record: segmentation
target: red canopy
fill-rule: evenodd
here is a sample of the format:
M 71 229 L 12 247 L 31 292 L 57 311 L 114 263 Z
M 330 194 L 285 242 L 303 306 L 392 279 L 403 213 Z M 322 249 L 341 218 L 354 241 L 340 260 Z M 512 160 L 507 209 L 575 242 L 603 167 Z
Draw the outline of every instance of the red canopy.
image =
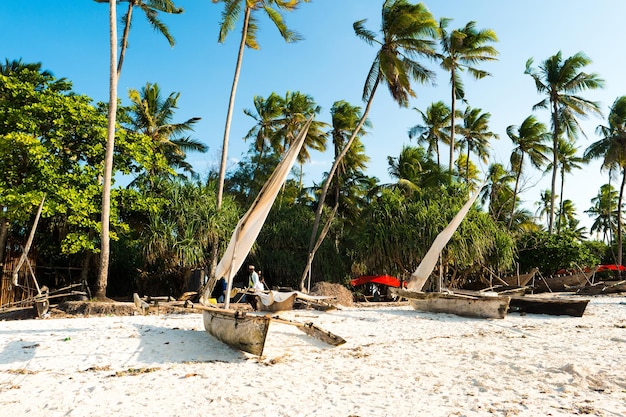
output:
M 368 283 L 373 283 L 395 287 L 400 287 L 400 280 L 394 277 L 387 275 L 380 275 L 378 276 L 361 276 L 351 280 L 352 286 L 356 286 L 361 285 Z M 406 281 L 402 285 L 406 287 Z
M 597 272 L 609 270 L 614 271 L 618 271 L 616 270 L 622 271 L 626 271 L 626 267 L 622 265 L 609 264 L 607 265 L 599 265 Z

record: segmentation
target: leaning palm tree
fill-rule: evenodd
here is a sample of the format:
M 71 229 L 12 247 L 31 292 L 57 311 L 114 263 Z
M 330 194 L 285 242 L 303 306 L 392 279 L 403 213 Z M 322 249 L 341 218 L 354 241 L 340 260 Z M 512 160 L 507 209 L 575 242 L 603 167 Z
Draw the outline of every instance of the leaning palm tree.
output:
M 422 3 L 414 5 L 405 0 L 386 0 L 382 7 L 381 29 L 382 39 L 377 39 L 376 34 L 363 26 L 367 19 L 357 21 L 353 25 L 356 35 L 370 45 L 376 45 L 380 47 L 367 76 L 362 99 L 367 102 L 363 115 L 341 153 L 336 157 L 326 180 L 319 200 L 309 246 L 307 264 L 301 280 L 300 288 L 304 290 L 304 282 L 309 274 L 314 255 L 315 242 L 324 238 L 323 234 L 317 235 L 323 207 L 330 183 L 341 161 L 349 150 L 368 116 L 377 88 L 381 83 L 386 84 L 394 100 L 402 107 L 408 107 L 408 98 L 416 95 L 411 86 L 411 80 L 416 80 L 422 83 L 433 81 L 435 74 L 419 63 L 415 58 L 435 56 L 433 40 L 437 33 L 437 24 L 429 10 Z
M 185 161 L 187 151 L 195 151 L 204 153 L 208 149 L 206 145 L 188 136 L 184 136 L 188 132 L 193 131 L 193 127 L 201 118 L 194 117 L 183 122 L 173 123 L 174 113 L 181 93 L 171 93 L 167 98 L 163 98 L 158 84 L 147 83 L 140 91 L 132 89 L 128 92 L 130 99 L 133 104 L 131 108 L 131 122 L 133 129 L 151 138 L 155 144 L 157 150 L 163 154 L 170 168 L 181 169 L 193 175 L 194 172 L 190 164 Z M 147 172 L 149 181 L 152 182 L 159 173 L 158 171 Z
M 596 132 L 603 138 L 588 147 L 584 153 L 584 158 L 603 158 L 602 168 L 611 170 L 617 168 L 622 172 L 622 182 L 620 188 L 617 206 L 617 231 L 618 249 L 617 260 L 618 264 L 622 265 L 622 222 L 621 217 L 624 189 L 626 185 L 626 96 L 621 96 L 615 100 L 611 108 L 608 118 L 608 126 L 598 126 Z M 607 211 L 610 215 L 611 210 Z
M 467 146 L 467 154 L 466 163 L 469 164 L 471 152 L 475 152 L 479 159 L 485 163 L 487 162 L 489 157 L 489 139 L 499 139 L 499 135 L 489 130 L 489 125 L 490 113 L 481 113 L 482 109 L 467 107 L 463 115 L 463 123 L 458 130 L 462 137 L 461 142 L 461 146 Z M 465 172 L 469 172 L 469 167 L 466 167 Z M 470 178 L 465 179 L 469 181 Z
M 440 162 L 439 142 L 449 145 L 449 127 L 451 116 L 451 109 L 441 101 L 430 104 L 425 113 L 418 109 L 414 108 L 421 116 L 423 124 L 413 126 L 409 131 L 409 139 L 416 137 L 418 144 L 423 143 L 428 145 L 427 151 L 429 155 L 436 153 L 436 159 L 438 166 Z
M 544 144 L 549 138 L 549 133 L 545 125 L 537 120 L 535 116 L 531 115 L 525 119 L 519 127 L 512 125 L 508 126 L 506 130 L 507 134 L 515 146 L 512 152 L 511 159 L 511 165 L 515 172 L 515 182 L 511 212 L 508 228 L 511 229 L 515 211 L 520 178 L 523 170 L 525 156 L 528 156 L 531 165 L 539 169 L 548 164 L 548 159 L 546 155 L 549 151 L 549 147 Z
M 258 28 L 257 20 L 252 12 L 263 11 L 267 15 L 279 31 L 283 39 L 288 42 L 294 42 L 302 39 L 297 33 L 290 30 L 285 25 L 281 11 L 292 11 L 296 9 L 300 2 L 306 2 L 310 0 L 213 0 L 214 3 L 224 3 L 218 41 L 223 44 L 227 35 L 235 26 L 240 17 L 243 9 L 244 18 L 234 76 L 230 96 L 224 132 L 220 169 L 218 182 L 217 205 L 218 211 L 222 202 L 230 128 L 235 98 L 243 56 L 244 48 L 260 49 L 256 36 Z
M 468 22 L 465 27 L 448 32 L 447 28 L 451 19 L 441 17 L 439 25 L 440 40 L 442 53 L 438 55 L 443 69 L 450 73 L 451 93 L 451 112 L 453 116 L 450 124 L 450 154 L 449 169 L 452 173 L 454 158 L 454 150 L 456 103 L 456 99 L 464 99 L 465 95 L 464 86 L 459 73 L 466 70 L 477 80 L 490 75 L 487 71 L 478 69 L 475 65 L 479 63 L 496 60 L 499 51 L 487 44 L 499 41 L 494 31 L 490 29 L 476 30 L 476 22 L 472 21 Z
M 551 115 L 553 160 L 552 165 L 551 201 L 549 221 L 549 233 L 552 234 L 554 225 L 556 180 L 558 169 L 558 153 L 559 139 L 564 135 L 574 141 L 582 130 L 576 117 L 585 117 L 590 113 L 600 114 L 599 105 L 576 94 L 582 91 L 604 87 L 604 82 L 594 73 L 588 74 L 580 70 L 592 62 L 581 52 L 563 60 L 560 50 L 556 55 L 551 56 L 540 65 L 538 69 L 533 68 L 533 58 L 529 59 L 526 63 L 525 73 L 533 78 L 538 93 L 543 94 L 547 97 L 533 106 L 533 110 L 541 108 L 549 109 Z

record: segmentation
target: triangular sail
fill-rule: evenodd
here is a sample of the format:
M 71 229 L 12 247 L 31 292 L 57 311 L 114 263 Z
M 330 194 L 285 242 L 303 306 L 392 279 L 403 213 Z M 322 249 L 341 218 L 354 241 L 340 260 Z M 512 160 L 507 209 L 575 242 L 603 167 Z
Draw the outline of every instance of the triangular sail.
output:
M 265 184 L 248 210 L 238 223 L 233 233 L 228 246 L 215 271 L 215 277 L 224 277 L 227 282 L 227 289 L 226 294 L 230 294 L 233 278 L 243 263 L 258 235 L 281 188 L 289 174 L 305 140 L 312 118 L 310 118 L 303 127 L 285 155 Z M 202 302 L 206 304 L 210 295 L 206 290 L 202 296 Z M 229 306 L 229 297 L 225 298 L 225 309 Z
M 455 216 L 445 229 L 438 234 L 430 248 L 420 263 L 407 284 L 408 290 L 421 291 L 432 272 L 439 258 L 440 254 L 474 203 L 485 184 L 483 183 L 475 193 Z

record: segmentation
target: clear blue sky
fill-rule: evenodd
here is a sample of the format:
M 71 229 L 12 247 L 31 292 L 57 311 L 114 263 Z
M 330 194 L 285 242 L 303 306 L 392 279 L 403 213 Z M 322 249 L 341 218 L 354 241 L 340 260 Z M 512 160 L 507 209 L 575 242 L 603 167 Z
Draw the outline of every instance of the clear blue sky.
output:
M 533 57 L 536 65 L 561 50 L 565 58 L 582 51 L 594 61 L 585 71 L 598 73 L 606 82 L 606 89 L 583 94 L 586 98 L 600 102 L 605 117 L 615 98 L 626 94 L 624 75 L 626 52 L 622 44 L 626 36 L 626 1 L 606 0 L 592 3 L 580 0 L 505 1 L 497 0 L 449 0 L 424 2 L 436 18 L 453 18 L 450 28 L 463 27 L 469 20 L 477 21 L 477 28 L 492 28 L 498 36 L 499 61 L 481 66 L 493 76 L 477 82 L 465 75 L 466 96 L 471 106 L 491 113 L 491 130 L 500 135 L 500 141 L 493 141 L 491 162 L 499 162 L 506 166 L 513 146 L 504 131 L 508 125 L 518 125 L 533 112 L 531 106 L 541 100 L 530 77 L 524 73 L 526 59 Z M 356 20 L 367 19 L 366 27 L 378 33 L 382 0 L 314 0 L 285 15 L 287 26 L 303 35 L 304 41 L 287 45 L 268 21 L 262 19 L 258 38 L 261 50 L 245 50 L 230 139 L 229 162 L 231 168 L 249 146 L 241 139 L 253 124 L 253 120 L 242 113 L 244 108 L 252 109 L 254 95 L 266 97 L 273 92 L 299 91 L 312 96 L 323 109 L 319 119 L 330 122 L 330 109 L 335 100 L 346 100 L 352 104 L 365 106 L 361 99 L 362 89 L 376 50 L 355 37 L 352 25 Z M 202 117 L 193 136 L 210 146 L 207 154 L 192 154 L 188 157 L 199 173 L 218 167 L 226 112 L 238 46 L 240 25 L 229 36 L 224 44 L 217 44 L 219 21 L 223 5 L 206 0 L 176 0 L 176 4 L 186 10 L 182 15 L 162 17 L 177 42 L 173 48 L 149 26 L 142 15 L 136 13 L 119 87 L 119 97 L 128 104 L 128 88 L 140 89 L 146 82 L 158 83 L 163 93 L 181 92 L 177 122 L 195 116 Z M 87 95 L 97 101 L 108 101 L 108 5 L 86 0 L 2 0 L 0 4 L 1 58 L 38 62 L 57 76 L 71 79 L 76 92 Z M 433 62 L 429 67 L 438 72 L 437 86 L 413 86 L 418 96 L 407 109 L 400 109 L 391 99 L 386 89 L 378 89 L 370 115 L 374 127 L 363 141 L 371 160 L 366 174 L 378 177 L 381 182 L 389 182 L 387 156 L 398 156 L 402 145 L 411 144 L 406 131 L 421 121 L 413 106 L 423 110 L 434 101 L 450 102 L 449 77 Z M 608 182 L 608 174 L 600 172 L 600 163 L 594 163 L 566 178 L 564 198 L 573 200 L 582 224 L 589 227 L 591 222 L 585 213 L 601 185 Z M 550 176 L 530 171 L 521 198 L 533 213 L 541 190 L 550 189 Z M 332 164 L 332 153 L 313 153 L 305 181 L 317 183 Z M 582 122 L 587 138 L 579 138 L 580 153 L 597 138 L 594 131 L 597 125 L 606 123 L 604 118 L 592 117 Z M 549 122 L 547 111 L 534 113 L 543 122 Z M 125 3 L 118 7 L 118 17 L 125 11 Z

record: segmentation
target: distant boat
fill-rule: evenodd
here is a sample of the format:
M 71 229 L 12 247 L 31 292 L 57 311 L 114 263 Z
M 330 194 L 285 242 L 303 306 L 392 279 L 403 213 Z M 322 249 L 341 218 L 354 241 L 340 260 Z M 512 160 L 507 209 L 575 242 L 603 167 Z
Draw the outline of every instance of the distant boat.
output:
M 535 267 L 530 272 L 523 274 L 518 274 L 501 277 L 497 277 L 490 282 L 483 280 L 471 283 L 471 284 L 464 287 L 464 289 L 479 290 L 491 288 L 507 287 L 511 288 L 516 287 L 525 287 L 530 283 L 537 273 L 539 269 Z
M 575 291 L 580 288 L 590 284 L 593 276 L 599 267 L 598 265 L 590 271 L 586 272 L 582 271 L 560 274 L 543 278 L 535 279 L 534 289 L 533 293 L 552 292 L 560 292 Z

